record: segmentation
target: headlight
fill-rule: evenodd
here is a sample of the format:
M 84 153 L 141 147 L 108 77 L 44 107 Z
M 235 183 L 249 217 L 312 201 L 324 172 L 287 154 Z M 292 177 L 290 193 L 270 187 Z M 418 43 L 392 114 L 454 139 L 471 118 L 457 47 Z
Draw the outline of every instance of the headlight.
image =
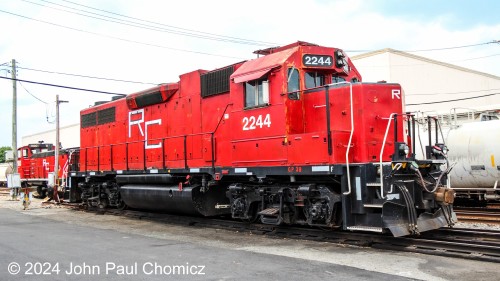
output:
M 410 150 L 409 146 L 405 144 L 404 151 L 405 155 L 408 155 L 410 151 Z
M 445 145 L 442 150 L 443 153 L 446 154 L 448 153 L 448 149 Z

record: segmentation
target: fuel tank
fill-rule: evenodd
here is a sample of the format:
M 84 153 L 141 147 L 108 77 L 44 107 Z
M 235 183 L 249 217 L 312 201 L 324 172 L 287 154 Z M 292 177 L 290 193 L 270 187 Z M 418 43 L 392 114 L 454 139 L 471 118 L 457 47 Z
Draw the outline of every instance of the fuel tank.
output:
M 492 188 L 497 186 L 500 179 L 500 120 L 493 120 L 491 121 L 476 122 L 466 123 L 456 129 L 451 129 L 448 133 L 446 144 L 449 149 L 448 158 L 451 164 L 456 163 L 450 174 L 451 188 L 466 188 L 470 189 L 479 188 Z
M 218 186 L 213 186 L 201 193 L 200 186 L 179 187 L 178 185 L 140 184 L 128 184 L 120 187 L 120 191 L 121 197 L 127 206 L 136 209 L 157 211 L 171 213 L 194 215 L 213 216 L 217 215 L 230 214 L 229 201 L 225 195 L 225 189 Z

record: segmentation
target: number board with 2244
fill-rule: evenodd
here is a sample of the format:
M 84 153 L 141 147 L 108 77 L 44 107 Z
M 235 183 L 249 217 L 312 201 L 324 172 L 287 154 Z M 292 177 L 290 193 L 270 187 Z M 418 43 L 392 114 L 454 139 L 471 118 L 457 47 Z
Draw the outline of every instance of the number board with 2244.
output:
M 302 62 L 304 66 L 309 67 L 331 67 L 333 64 L 333 60 L 332 56 L 328 55 L 320 55 L 308 54 L 304 54 L 302 58 Z

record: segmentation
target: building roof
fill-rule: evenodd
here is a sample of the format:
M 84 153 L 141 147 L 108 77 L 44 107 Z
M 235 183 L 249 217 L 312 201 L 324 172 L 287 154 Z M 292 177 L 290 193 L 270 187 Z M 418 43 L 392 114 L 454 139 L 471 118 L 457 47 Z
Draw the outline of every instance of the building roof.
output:
M 493 79 L 500 80 L 500 77 L 490 74 L 474 70 L 443 62 L 416 55 L 401 51 L 389 48 L 384 49 L 378 50 L 362 54 L 356 55 L 351 57 L 350 56 L 351 60 L 356 60 L 374 56 L 386 53 L 394 54 L 425 62 L 442 66 L 450 68 L 457 70 L 475 74 L 485 76 Z
M 51 133 L 55 133 L 55 129 L 52 129 L 44 131 L 34 133 L 29 135 L 22 136 L 23 138 L 27 138 L 37 136 L 42 134 Z M 77 124 L 72 124 L 64 126 L 61 126 L 60 129 L 61 130 L 69 128 L 80 127 L 80 123 L 75 123 Z

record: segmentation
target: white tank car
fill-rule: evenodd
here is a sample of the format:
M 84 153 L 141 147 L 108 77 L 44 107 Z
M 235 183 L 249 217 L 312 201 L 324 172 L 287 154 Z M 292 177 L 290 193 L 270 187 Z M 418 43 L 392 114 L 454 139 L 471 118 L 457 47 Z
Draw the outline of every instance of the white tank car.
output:
M 456 163 L 453 168 L 450 174 L 451 182 L 451 187 L 458 190 L 466 189 L 470 191 L 470 195 L 474 194 L 478 195 L 487 193 L 491 196 L 498 197 L 500 176 L 500 120 L 465 123 L 458 128 L 449 130 L 446 139 L 446 144 L 449 150 L 448 157 L 450 164 Z M 499 198 L 489 198 L 493 200 Z
M 0 163 L 0 185 L 2 186 L 6 186 L 7 178 L 7 174 L 11 174 L 12 172 L 12 164 L 10 163 Z

